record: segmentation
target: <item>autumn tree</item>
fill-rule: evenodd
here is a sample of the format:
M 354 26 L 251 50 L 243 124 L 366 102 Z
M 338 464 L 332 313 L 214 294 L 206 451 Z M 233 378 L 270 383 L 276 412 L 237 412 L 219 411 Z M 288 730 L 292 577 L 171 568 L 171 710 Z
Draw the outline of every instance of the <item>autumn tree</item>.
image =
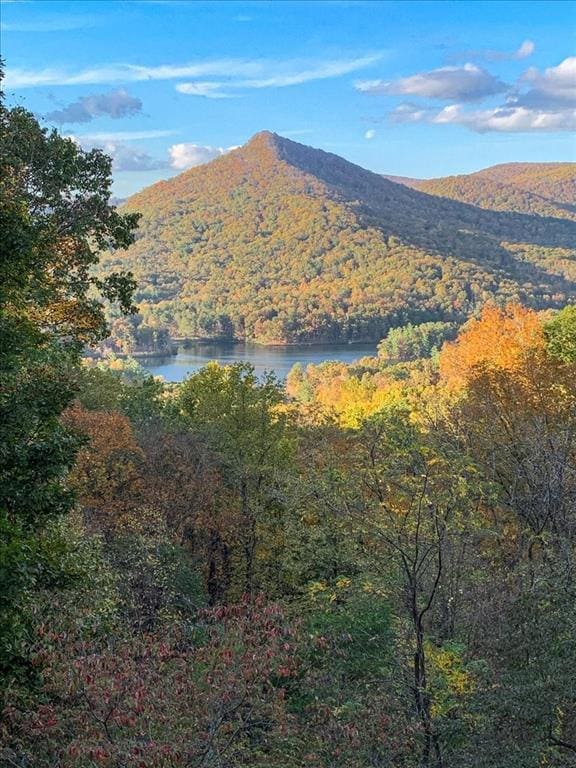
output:
M 69 476 L 69 483 L 75 490 L 88 528 L 94 531 L 108 533 L 115 530 L 132 529 L 145 524 L 140 511 L 144 503 L 142 471 L 144 456 L 136 440 L 129 419 L 116 412 L 87 411 L 77 404 L 63 413 L 63 424 L 85 438 L 85 443 L 77 453 L 74 465 Z
M 570 355 L 570 312 L 560 313 L 551 331 L 534 312 L 514 304 L 503 309 L 487 308 L 478 321 L 471 322 L 454 343 L 445 346 L 440 356 L 441 383 L 450 404 L 443 426 L 478 469 L 479 477 L 491 489 L 484 512 L 493 534 L 483 543 L 484 567 L 491 568 L 485 589 L 475 588 L 475 606 L 470 606 L 469 621 L 476 626 L 476 651 L 487 658 L 493 679 L 507 678 L 506 691 L 490 687 L 484 703 L 491 715 L 486 721 L 494 730 L 499 716 L 508 719 L 510 736 L 508 751 L 511 766 L 540 765 L 543 758 L 561 766 L 576 753 L 573 736 L 576 719 L 574 680 L 576 676 L 574 573 L 576 534 L 576 388 L 576 370 Z M 493 765 L 498 758 L 494 750 L 486 754 L 486 765 Z M 482 738 L 489 744 L 491 740 L 484 731 Z
M 98 150 L 85 152 L 71 140 L 42 128 L 31 113 L 20 107 L 8 108 L 3 100 L 0 104 L 0 224 L 3 232 L 0 266 L 0 540 L 0 667 L 8 672 L 24 644 L 25 630 L 21 617 L 21 596 L 43 577 L 35 563 L 35 538 L 48 520 L 57 517 L 70 507 L 72 497 L 64 481 L 79 444 L 58 418 L 75 396 L 78 356 L 83 346 L 105 335 L 104 302 L 116 302 L 125 311 L 129 311 L 134 283 L 129 275 L 120 273 L 95 277 L 92 272 L 101 251 L 130 245 L 138 218 L 136 214 L 121 215 L 110 203 L 111 160 Z
M 394 578 L 399 599 L 397 606 L 407 631 L 411 676 L 409 684 L 421 730 L 421 766 L 446 766 L 445 751 L 450 746 L 439 700 L 434 691 L 434 660 L 442 651 L 443 644 L 454 640 L 454 614 L 458 608 L 460 584 L 452 578 L 463 545 L 473 526 L 474 513 L 480 490 L 472 488 L 470 470 L 451 445 L 428 435 L 412 422 L 406 408 L 391 406 L 367 420 L 361 434 L 356 470 L 361 481 L 359 498 L 346 510 L 356 519 L 377 572 L 387 571 L 387 563 L 393 566 L 388 572 Z M 458 698 L 465 690 L 451 691 Z
M 468 449 L 481 461 L 490 477 L 499 487 L 504 502 L 527 526 L 533 537 L 541 537 L 546 531 L 553 535 L 558 546 L 573 540 L 576 533 L 576 484 L 575 463 L 576 397 L 574 364 L 552 354 L 546 343 L 544 328 L 537 314 L 518 305 L 511 305 L 503 310 L 492 307 L 485 309 L 480 320 L 472 322 L 456 341 L 444 347 L 440 357 L 441 376 L 447 387 L 458 393 L 460 416 L 455 422 L 466 426 Z
M 290 455 L 292 448 L 287 411 L 282 407 L 284 399 L 282 388 L 273 375 L 267 373 L 260 382 L 251 366 L 244 363 L 227 366 L 211 363 L 188 378 L 181 388 L 179 400 L 182 410 L 189 418 L 191 428 L 203 434 L 220 457 L 228 478 L 239 497 L 239 533 L 243 554 L 244 565 L 243 588 L 246 593 L 253 594 L 256 584 L 256 562 L 257 548 L 265 531 L 273 539 L 282 505 L 277 485 L 281 468 Z

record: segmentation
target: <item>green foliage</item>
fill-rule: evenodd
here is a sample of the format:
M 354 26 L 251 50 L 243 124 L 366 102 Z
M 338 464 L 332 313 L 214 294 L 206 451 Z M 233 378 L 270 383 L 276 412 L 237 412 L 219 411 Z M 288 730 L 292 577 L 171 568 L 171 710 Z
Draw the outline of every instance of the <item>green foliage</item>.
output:
M 367 579 L 363 584 L 360 580 L 354 581 L 345 577 L 340 577 L 328 582 L 318 582 L 310 585 L 309 590 L 310 595 L 305 630 L 311 634 L 312 640 L 309 663 L 318 672 L 320 666 L 325 666 L 342 679 L 333 679 L 332 695 L 352 681 L 373 681 L 387 674 L 392 657 L 393 638 L 390 607 L 380 591 Z
M 568 306 L 563 309 L 549 322 L 544 326 L 544 330 L 550 353 L 555 357 L 567 363 L 572 363 L 576 362 L 576 306 Z
M 0 520 L 2 535 L 0 546 L 0 674 L 5 681 L 23 659 L 28 620 L 24 610 L 25 596 L 53 581 L 51 568 L 43 567 L 38 542 L 47 524 L 70 510 L 73 499 L 65 480 L 81 442 L 60 423 L 60 415 L 73 398 L 77 387 L 79 354 L 84 344 L 95 342 L 106 334 L 103 302 L 117 302 L 123 311 L 130 311 L 134 282 L 127 273 L 93 275 L 100 250 L 129 246 L 139 216 L 119 214 L 110 204 L 111 160 L 98 151 L 84 152 L 72 141 L 40 127 L 33 115 L 21 107 L 7 108 L 2 99 L 0 106 L 0 227 L 3 233 L 0 272 Z
M 188 553 L 181 547 L 170 542 L 165 530 L 159 530 L 154 536 L 138 534 L 119 536 L 107 547 L 105 555 L 114 572 L 123 574 L 118 586 L 118 609 L 130 626 L 140 631 L 150 631 L 157 627 L 185 617 L 194 617 L 199 608 L 206 606 L 207 599 L 203 589 L 201 574 Z
M 444 341 L 453 340 L 457 333 L 457 325 L 453 323 L 432 322 L 414 326 L 410 323 L 397 329 L 391 329 L 378 346 L 378 356 L 391 362 L 407 362 L 431 356 L 435 352 L 439 351 Z
M 240 519 L 238 532 L 241 543 L 244 574 L 240 587 L 241 592 L 252 594 L 257 582 L 260 589 L 265 582 L 275 581 L 273 555 L 281 544 L 283 524 L 283 504 L 280 490 L 282 474 L 290 463 L 294 448 L 294 439 L 291 433 L 288 412 L 283 405 L 285 397 L 281 385 L 272 374 L 266 374 L 262 381 L 258 380 L 251 365 L 242 363 L 226 366 L 210 363 L 185 381 L 180 388 L 178 402 L 192 429 L 203 435 L 222 463 L 225 477 L 237 495 Z
M 77 396 L 79 401 L 86 409 L 96 411 L 118 411 L 127 416 L 134 422 L 140 422 L 159 417 L 162 412 L 164 404 L 162 398 L 164 387 L 162 382 L 149 375 L 139 366 L 134 374 L 112 370 L 100 366 L 93 368 L 83 368 L 80 374 L 79 390 Z
M 273 374 L 268 374 L 259 382 L 252 365 L 244 363 L 222 366 L 216 363 L 210 363 L 202 369 L 188 378 L 180 388 L 179 397 L 180 405 L 194 427 L 205 432 L 209 437 L 211 443 L 239 473 L 264 471 L 267 466 L 273 466 L 289 446 L 286 433 L 287 417 L 278 407 L 284 402 L 283 388 Z

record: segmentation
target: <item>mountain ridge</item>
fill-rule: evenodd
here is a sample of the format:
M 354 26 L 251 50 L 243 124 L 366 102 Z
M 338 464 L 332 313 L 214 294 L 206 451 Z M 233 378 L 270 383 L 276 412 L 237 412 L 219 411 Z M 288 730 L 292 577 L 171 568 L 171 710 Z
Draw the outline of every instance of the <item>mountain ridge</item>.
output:
M 427 193 L 469 203 L 490 210 L 512 211 L 555 218 L 576 219 L 576 163 L 507 163 L 496 165 L 473 173 L 426 179 L 420 179 L 398 176 L 384 176 L 389 180 Z
M 125 209 L 142 211 L 142 226 L 136 243 L 127 251 L 108 258 L 114 265 L 132 269 L 141 282 L 137 295 L 141 325 L 168 328 L 174 336 L 221 336 L 269 342 L 368 340 L 381 338 L 389 327 L 408 321 L 464 319 L 489 298 L 523 300 L 536 306 L 559 306 L 576 293 L 575 251 L 576 225 L 572 221 L 508 211 L 492 211 L 401 185 L 334 155 L 264 131 L 240 148 L 137 193 L 125 203 Z

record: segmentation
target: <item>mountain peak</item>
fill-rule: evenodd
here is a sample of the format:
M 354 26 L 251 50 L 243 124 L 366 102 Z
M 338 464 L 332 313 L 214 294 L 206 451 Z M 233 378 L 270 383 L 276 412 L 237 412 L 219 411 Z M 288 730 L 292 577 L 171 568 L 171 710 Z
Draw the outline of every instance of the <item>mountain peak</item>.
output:
M 575 293 L 576 285 L 565 264 L 574 256 L 574 223 L 568 220 L 484 209 L 442 196 L 432 195 L 394 183 L 329 152 L 315 149 L 263 130 L 240 148 L 143 191 L 126 203 L 126 211 L 139 211 L 142 215 L 138 238 L 125 254 L 111 256 L 133 271 L 144 287 L 137 297 L 144 326 L 160 327 L 164 322 L 178 336 L 218 336 L 274 342 L 365 340 L 381 338 L 391 326 L 409 321 L 465 319 L 489 295 L 503 299 L 529 296 L 536 307 L 557 306 Z M 558 249 L 567 249 L 566 260 L 557 258 Z
M 244 148 L 259 149 L 277 150 L 282 142 L 285 141 L 280 135 L 268 130 L 263 130 L 253 135 L 244 146 Z
M 278 134 L 268 130 L 262 130 L 253 135 L 246 144 L 261 143 L 268 143 L 276 139 L 280 138 Z

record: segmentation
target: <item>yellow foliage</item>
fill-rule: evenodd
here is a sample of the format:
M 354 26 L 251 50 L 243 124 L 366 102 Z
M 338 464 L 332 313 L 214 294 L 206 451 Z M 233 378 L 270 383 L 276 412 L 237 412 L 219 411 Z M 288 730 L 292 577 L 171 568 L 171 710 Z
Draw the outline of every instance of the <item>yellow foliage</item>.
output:
M 431 709 L 432 717 L 439 717 L 445 715 L 458 705 L 458 700 L 474 691 L 476 687 L 476 682 L 473 676 L 466 667 L 461 650 L 453 646 L 439 647 L 427 641 L 426 646 L 426 656 L 428 660 L 431 684 L 435 692 Z

